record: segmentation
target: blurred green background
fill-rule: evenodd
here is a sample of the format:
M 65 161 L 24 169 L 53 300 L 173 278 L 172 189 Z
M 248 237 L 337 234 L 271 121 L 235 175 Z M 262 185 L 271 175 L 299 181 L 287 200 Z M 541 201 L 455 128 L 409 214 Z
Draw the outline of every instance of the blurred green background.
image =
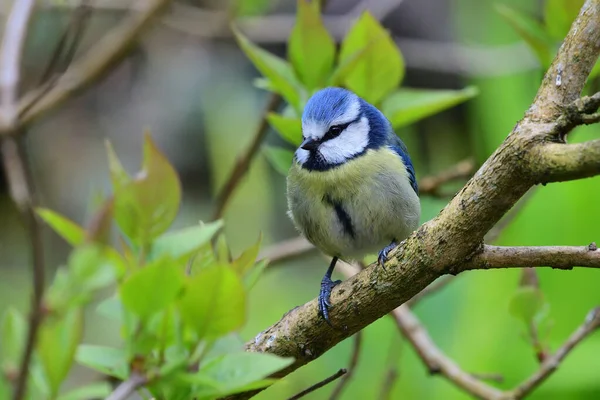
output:
M 29 152 L 41 203 L 79 222 L 87 221 L 89 206 L 98 193 L 107 193 L 110 185 L 103 140 L 110 139 L 125 167 L 132 172 L 139 167 L 143 129 L 149 128 L 155 141 L 179 171 L 184 187 L 184 202 L 176 226 L 186 226 L 211 217 L 215 195 L 229 174 L 237 155 L 247 146 L 257 126 L 268 95 L 251 84 L 257 73 L 218 22 L 172 8 L 162 22 L 157 21 L 123 63 L 97 84 L 33 126 L 28 135 Z M 403 86 L 458 89 L 473 84 L 481 90 L 478 98 L 397 132 L 408 146 L 419 177 L 434 174 L 471 155 L 481 164 L 498 146 L 531 103 L 543 74 L 535 58 L 513 29 L 495 10 L 492 0 L 374 0 L 360 3 L 381 16 L 402 50 L 408 69 Z M 518 269 L 463 273 L 447 287 L 423 301 L 415 310 L 440 348 L 471 373 L 500 373 L 505 379 L 499 387 L 509 389 L 535 371 L 537 364 L 531 347 L 525 339 L 523 325 L 509 314 L 508 305 L 521 277 Z M 539 188 L 496 243 L 506 245 L 583 245 L 600 240 L 600 177 Z M 391 394 L 394 399 L 464 399 L 468 396 L 440 377 L 430 377 L 410 346 L 401 338 L 391 318 L 385 317 L 365 329 L 359 365 L 342 398 L 377 398 L 390 367 L 399 373 Z M 285 182 L 260 153 L 225 213 L 226 232 L 235 254 L 254 243 L 263 231 L 265 246 L 296 235 L 286 215 Z M 248 322 L 241 332 L 245 341 L 279 319 L 286 311 L 315 297 L 327 263 L 315 251 L 305 256 L 269 267 L 251 294 Z M 540 285 L 549 302 L 553 325 L 547 341 L 554 351 L 583 320 L 589 310 L 600 303 L 599 274 L 593 270 L 560 271 L 540 269 Z M 24 230 L 3 179 L 0 184 L 0 313 L 11 303 L 26 310 L 30 291 L 29 255 Z M 532 399 L 600 399 L 600 335 L 596 333 L 575 349 L 552 377 L 531 395 Z M 34 84 L 69 19 L 69 2 L 44 1 L 34 21 L 26 53 L 25 86 Z M 348 365 L 352 344 L 349 339 L 256 397 L 264 399 L 284 399 Z M 124 16 L 123 2 L 106 2 L 94 11 L 80 48 L 85 50 Z M 236 0 L 240 18 L 260 18 L 261 14 L 294 17 L 294 0 Z M 86 343 L 118 345 L 120 335 L 111 322 L 95 314 L 91 306 L 86 323 Z M 257 41 L 271 51 L 285 56 L 285 29 L 278 28 L 269 29 L 268 22 L 255 22 Z M 70 248 L 53 233 L 45 228 L 46 257 L 49 274 L 64 261 Z M 324 15 L 335 19 L 355 9 L 357 1 L 329 0 Z M 177 4 L 212 13 L 227 7 L 226 1 L 198 0 Z M 535 0 L 501 0 L 535 16 L 542 16 L 543 2 Z M 433 218 L 448 200 L 423 196 L 423 221 Z M 577 142 L 600 136 L 600 125 L 577 130 L 569 139 Z M 91 371 L 77 367 L 69 381 L 73 383 L 96 378 Z M 327 399 L 335 385 L 330 385 L 306 397 L 310 399 Z M 333 21 L 341 34 L 347 29 L 341 17 Z M 273 131 L 266 142 L 285 145 Z M 1 6 L 4 18 L 10 2 Z

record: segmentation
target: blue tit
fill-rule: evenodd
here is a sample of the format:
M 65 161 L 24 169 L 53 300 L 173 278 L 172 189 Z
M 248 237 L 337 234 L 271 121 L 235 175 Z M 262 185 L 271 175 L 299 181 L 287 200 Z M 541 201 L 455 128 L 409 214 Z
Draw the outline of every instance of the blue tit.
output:
M 287 194 L 289 214 L 294 224 L 303 236 L 324 253 L 333 258 L 322 280 L 319 298 L 319 314 L 331 325 L 329 319 L 330 296 L 332 288 L 342 281 L 332 281 L 331 276 L 337 260 L 361 260 L 365 255 L 379 252 L 378 262 L 382 265 L 386 261 L 388 252 L 408 236 L 418 227 L 421 211 L 414 168 L 405 145 L 394 132 L 390 122 L 378 109 L 350 91 L 335 87 L 329 87 L 316 92 L 308 101 L 302 115 L 303 142 L 296 151 L 287 179 Z

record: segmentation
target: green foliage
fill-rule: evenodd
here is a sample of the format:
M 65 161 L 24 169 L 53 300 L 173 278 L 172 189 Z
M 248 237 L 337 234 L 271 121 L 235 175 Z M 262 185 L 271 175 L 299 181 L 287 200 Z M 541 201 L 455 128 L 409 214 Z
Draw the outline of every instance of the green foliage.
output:
M 296 23 L 293 28 L 288 41 L 288 56 L 297 75 L 302 83 L 310 90 L 323 86 L 331 73 L 334 63 L 336 47 L 333 39 L 324 26 L 322 22 L 319 10 L 319 5 L 317 1 L 299 0 Z
M 110 144 L 107 149 L 114 194 L 103 201 L 86 229 L 47 208 L 36 210 L 43 220 L 74 247 L 65 266 L 59 268 L 43 300 L 44 315 L 31 368 L 31 396 L 42 399 L 74 400 L 108 396 L 111 387 L 101 383 L 85 386 L 61 394 L 61 387 L 75 361 L 103 374 L 126 380 L 132 372 L 145 375 L 149 381 L 148 388 L 156 398 L 188 398 L 195 393 L 205 399 L 212 399 L 242 390 L 267 386 L 275 381 L 264 379 L 292 361 L 273 356 L 252 358 L 254 365 L 244 355 L 226 356 L 230 353 L 244 351 L 240 346 L 224 349 L 229 334 L 241 327 L 246 319 L 247 294 L 266 265 L 266 261 L 257 261 L 262 237 L 252 246 L 233 259 L 224 235 L 219 235 L 213 248 L 211 241 L 223 226 L 220 220 L 166 232 L 179 210 L 181 187 L 174 168 L 146 134 L 142 169 L 132 178 L 126 173 Z M 99 290 L 114 287 L 116 293 L 100 303 L 96 311 L 116 322 L 124 339 L 119 348 L 82 344 L 84 306 L 90 303 Z M 15 309 L 8 309 L 3 318 L 0 338 L 2 375 L 15 373 L 22 354 L 26 332 L 26 321 Z M 109 244 L 109 234 L 113 220 L 120 228 L 121 253 Z M 6 386 L 2 379 L 0 393 L 4 393 Z M 211 354 L 210 363 L 205 362 L 206 354 Z M 212 351 L 215 343 L 221 346 Z
M 294 27 L 288 41 L 288 62 L 256 46 L 234 27 L 234 33 L 241 49 L 264 77 L 255 82 L 256 87 L 280 94 L 293 109 L 292 115 L 270 113 L 267 117 L 269 124 L 287 142 L 296 147 L 302 142 L 302 136 L 300 116 L 305 103 L 312 93 L 327 86 L 340 86 L 348 88 L 367 101 L 381 108 L 386 107 L 394 129 L 415 122 L 463 102 L 474 96 L 477 92 L 471 88 L 458 91 L 424 91 L 405 89 L 397 90 L 405 75 L 405 66 L 403 56 L 390 35 L 367 10 L 358 18 L 343 39 L 338 54 L 332 38 L 323 24 L 317 1 L 297 0 L 298 11 Z M 286 176 L 293 159 L 293 153 L 286 149 L 275 147 L 265 147 L 265 155 L 275 169 Z
M 479 90 L 471 86 L 461 90 L 439 90 L 417 89 L 401 89 L 394 92 L 386 98 L 381 108 L 383 113 L 387 116 L 394 126 L 399 127 L 405 126 L 424 118 L 459 104 L 477 95 Z
M 82 228 L 70 220 L 48 209 L 42 208 L 37 208 L 36 211 L 39 216 L 56 232 L 72 246 L 76 246 L 82 244 L 85 239 L 85 233 Z
M 543 315 L 544 315 L 548 306 L 544 298 L 542 291 L 535 287 L 529 286 L 524 286 L 518 288 L 518 289 L 510 300 L 509 311 L 514 317 L 522 321 L 527 325 L 533 323 Z

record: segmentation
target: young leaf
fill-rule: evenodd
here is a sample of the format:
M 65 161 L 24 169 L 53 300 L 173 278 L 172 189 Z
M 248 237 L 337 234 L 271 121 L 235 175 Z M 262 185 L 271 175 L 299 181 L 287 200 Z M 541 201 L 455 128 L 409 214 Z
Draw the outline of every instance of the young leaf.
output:
M 359 59 L 350 72 L 347 73 L 344 82 L 347 87 L 372 104 L 376 104 L 401 83 L 405 70 L 403 57 L 391 37 L 373 16 L 365 11 L 343 40 L 340 53 L 340 65 L 355 56 L 355 53 L 368 46 L 374 48 Z M 383 34 L 383 38 L 379 39 Z
M 529 46 L 533 51 L 544 68 L 548 67 L 552 60 L 554 43 L 540 23 L 529 16 L 523 13 L 503 4 L 495 4 L 496 10 L 515 30 L 519 35 Z
M 26 335 L 27 324 L 24 318 L 19 311 L 11 306 L 6 309 L 3 317 L 0 335 L 0 353 L 2 364 L 0 370 L 5 371 L 13 371 L 18 374 L 19 364 L 24 346 Z
M 199 225 L 182 229 L 178 231 L 167 233 L 156 239 L 153 243 L 151 251 L 148 257 L 149 260 L 156 259 L 162 256 L 167 255 L 174 259 L 184 258 L 188 258 L 211 240 L 222 226 L 222 220 Z
M 175 218 L 178 211 L 181 198 L 181 187 L 178 176 L 175 170 L 165 157 L 156 147 L 148 134 L 145 134 L 142 170 L 134 180 L 115 191 L 115 218 L 122 231 L 135 243 L 142 246 L 149 244 L 152 240 L 168 229 Z
M 249 269 L 249 268 L 253 266 L 255 262 L 259 252 L 262 239 L 262 233 L 260 233 L 259 237 L 256 243 L 252 246 L 244 251 L 237 259 L 232 262 L 232 267 L 240 276 L 244 276 Z
M 226 234 L 222 233 L 216 238 L 215 249 L 216 262 L 220 264 L 229 264 L 231 261 L 231 256 L 229 247 L 227 241 Z
M 119 295 L 115 295 L 105 299 L 98 304 L 96 308 L 96 312 L 100 315 L 112 320 L 119 322 L 121 322 L 123 318 L 122 319 L 123 306 L 118 296 Z
M 290 65 L 284 60 L 262 49 L 251 42 L 233 25 L 232 29 L 236 39 L 240 47 L 253 64 L 258 71 L 269 80 L 276 93 L 278 93 L 299 112 L 301 111 L 301 97 L 299 91 L 299 85 L 294 75 Z
M 538 288 L 531 286 L 523 286 L 518 288 L 516 292 L 512 297 L 510 301 L 509 308 L 510 313 L 516 318 L 522 320 L 527 326 L 535 321 L 539 314 L 543 312 L 546 304 L 543 294 Z
M 268 260 L 261 260 L 256 262 L 252 268 L 248 272 L 244 278 L 244 284 L 247 291 L 251 290 L 257 282 L 260 276 L 267 266 L 269 262 Z
M 547 32 L 557 41 L 562 41 L 567 34 L 571 25 L 577 16 L 584 3 L 584 0 L 545 0 L 544 13 L 544 20 Z
M 103 244 L 109 244 L 110 240 L 110 232 L 112 227 L 114 204 L 114 199 L 112 198 L 105 201 L 100 207 L 97 212 L 93 215 L 91 220 L 86 229 L 86 241 Z
M 271 354 L 261 353 L 238 352 L 227 354 L 213 359 L 200 366 L 197 376 L 210 381 L 218 382 L 221 391 L 218 396 L 223 396 L 244 390 L 251 386 L 263 387 L 272 383 L 272 381 L 262 381 L 267 377 L 276 372 L 290 365 L 295 360 L 292 358 L 282 358 Z
M 67 218 L 51 210 L 44 208 L 36 208 L 36 213 L 58 234 L 70 244 L 73 246 L 77 246 L 83 243 L 85 239 L 85 232 L 83 228 Z
M 83 312 L 81 308 L 71 308 L 65 315 L 44 321 L 40 329 L 39 336 L 36 348 L 53 396 L 57 394 L 63 381 L 67 376 L 73 362 L 75 353 L 83 334 Z
M 288 56 L 300 80 L 310 90 L 323 86 L 333 67 L 336 49 L 334 40 L 324 26 L 321 18 L 318 1 L 298 0 L 296 5 L 298 6 L 296 20 L 288 41 Z
M 418 89 L 401 88 L 393 93 L 384 100 L 381 107 L 382 111 L 390 121 L 395 129 L 407 125 L 455 106 L 477 95 L 479 91 L 474 87 L 468 87 L 461 90 L 440 90 Z
M 279 114 L 272 112 L 268 114 L 267 119 L 269 123 L 279 134 L 286 141 L 296 147 L 300 145 L 302 141 L 302 126 L 300 118 L 289 117 L 285 117 Z
M 107 152 L 109 167 L 110 174 L 114 192 L 120 189 L 132 180 L 123 167 L 115 152 L 113 147 L 110 141 L 106 140 L 105 144 Z
M 276 171 L 285 176 L 287 176 L 289 170 L 292 164 L 294 155 L 292 151 L 278 147 L 270 146 L 264 146 L 263 150 L 265 155 L 269 161 Z
M 78 349 L 75 357 L 78 363 L 93 369 L 107 375 L 116 377 L 123 380 L 127 379 L 128 369 L 126 354 L 123 349 L 112 348 L 103 346 L 87 345 L 80 345 Z
M 66 393 L 59 396 L 57 400 L 85 400 L 101 398 L 107 398 L 110 394 L 112 392 L 112 388 L 109 382 L 94 382 L 82 387 L 74 389 Z
M 200 271 L 187 282 L 185 292 L 178 302 L 179 311 L 184 322 L 195 330 L 199 338 L 213 339 L 228 333 L 240 327 L 244 322 L 246 311 L 246 295 L 245 290 L 239 277 L 232 269 L 222 266 L 212 266 Z
M 385 31 L 382 32 L 369 40 L 367 44 L 347 57 L 337 65 L 329 79 L 328 86 L 338 86 L 342 84 L 350 72 L 362 61 L 372 57 L 371 53 L 378 49 L 374 44 L 381 40 L 385 39 L 389 34 Z
M 179 269 L 173 266 L 170 259 L 166 258 L 161 258 L 132 273 L 124 282 L 121 286 L 119 291 L 120 297 L 124 307 L 141 318 L 147 318 L 165 308 L 174 301 L 176 297 L 180 292 L 183 285 L 183 272 Z

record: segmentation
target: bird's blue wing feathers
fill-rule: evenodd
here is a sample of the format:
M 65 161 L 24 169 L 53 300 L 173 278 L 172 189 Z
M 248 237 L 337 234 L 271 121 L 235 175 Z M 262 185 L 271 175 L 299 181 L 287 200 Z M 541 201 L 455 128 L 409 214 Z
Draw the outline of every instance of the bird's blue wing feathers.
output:
M 406 166 L 410 183 L 412 187 L 417 195 L 419 193 L 418 189 L 418 185 L 416 179 L 414 167 L 410 158 L 408 154 L 408 150 L 405 145 L 400 138 L 399 139 L 394 133 L 389 147 L 401 157 L 405 166 Z

